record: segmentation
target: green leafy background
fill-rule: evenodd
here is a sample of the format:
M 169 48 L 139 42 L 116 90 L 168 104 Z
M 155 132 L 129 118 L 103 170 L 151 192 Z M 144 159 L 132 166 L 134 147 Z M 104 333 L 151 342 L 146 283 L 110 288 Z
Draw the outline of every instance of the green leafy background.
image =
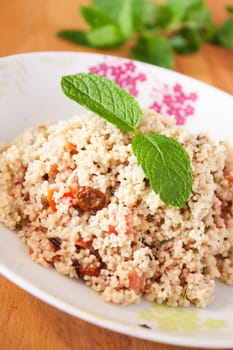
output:
M 90 5 L 84 5 L 79 8 L 82 16 L 90 28 L 86 31 L 70 29 L 61 30 L 56 34 L 61 38 L 88 47 L 103 49 L 113 49 L 125 44 L 129 40 L 133 40 L 133 47 L 131 53 L 132 58 L 142 61 L 172 69 L 174 65 L 174 51 L 183 54 L 191 54 L 199 50 L 202 44 L 206 42 L 222 46 L 228 49 L 233 49 L 233 6 L 229 5 L 226 9 L 229 16 L 218 28 L 214 23 L 212 17 L 211 12 L 206 5 L 204 0 L 167 0 L 162 4 L 155 1 L 141 0 L 93 0 Z

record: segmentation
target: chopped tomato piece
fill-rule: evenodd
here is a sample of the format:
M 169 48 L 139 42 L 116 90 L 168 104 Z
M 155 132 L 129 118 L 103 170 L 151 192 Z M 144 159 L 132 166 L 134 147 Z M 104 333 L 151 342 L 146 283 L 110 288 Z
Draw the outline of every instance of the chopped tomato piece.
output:
M 63 194 L 62 198 L 68 198 L 69 200 L 69 207 L 73 207 L 77 205 L 77 199 L 79 186 L 80 185 L 76 184 L 73 186 L 69 186 L 69 190 Z
M 80 248 L 93 250 L 92 243 L 92 241 L 88 240 L 89 241 L 84 241 L 83 238 L 82 239 L 81 237 L 77 239 L 75 243 L 76 246 L 80 247 Z
M 51 188 L 49 188 L 48 193 L 48 200 L 50 207 L 54 213 L 55 211 L 56 213 L 57 209 L 56 204 L 53 197 L 54 196 L 54 192 L 58 191 L 59 190 L 55 187 Z
M 115 226 L 113 225 L 109 225 L 108 229 L 110 234 L 111 233 L 118 235 L 118 231 L 117 231 Z
M 53 212 L 56 212 L 57 210 L 56 204 L 54 200 L 54 192 L 57 192 L 58 190 L 58 188 L 56 187 L 50 187 L 48 191 L 48 201 L 51 208 Z M 76 190 L 71 185 L 69 188 L 69 191 L 64 193 L 62 197 L 63 198 L 69 198 L 74 199 L 76 195 Z M 72 207 L 72 202 L 71 205 Z
M 29 253 L 29 255 L 32 255 L 34 251 L 33 250 L 30 246 L 28 251 Z
M 69 191 L 64 193 L 65 194 L 61 197 L 64 198 L 68 198 L 66 197 L 74 198 L 76 198 L 74 197 L 78 194 L 77 193 L 76 189 L 71 186 L 69 187 Z
M 226 178 L 229 182 L 233 182 L 233 176 L 229 175 L 227 175 Z
M 79 265 L 77 269 L 79 271 L 77 271 L 78 273 L 81 278 L 86 275 L 89 276 L 99 276 L 100 272 L 100 264 L 99 266 L 97 265 L 98 261 L 97 258 L 96 260 L 89 265 L 90 266 Z
M 64 150 L 68 152 L 69 152 L 71 156 L 75 154 L 77 154 L 77 150 L 76 145 L 70 142 L 69 142 L 65 145 Z
M 58 164 L 52 164 L 50 167 L 50 173 L 53 173 L 51 174 L 56 175 L 58 171 Z
M 138 293 L 143 290 L 145 284 L 145 280 L 143 276 L 139 276 L 137 272 L 135 270 L 131 270 L 128 275 L 129 285 L 129 289 L 135 291 L 135 293 Z

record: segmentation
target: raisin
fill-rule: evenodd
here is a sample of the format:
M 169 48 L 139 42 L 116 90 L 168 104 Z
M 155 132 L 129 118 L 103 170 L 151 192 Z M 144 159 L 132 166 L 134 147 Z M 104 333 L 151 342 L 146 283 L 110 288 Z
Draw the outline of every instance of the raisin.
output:
M 105 206 L 106 202 L 106 196 L 100 191 L 91 187 L 87 186 L 81 186 L 79 190 L 77 196 L 77 204 L 79 208 L 80 209 L 85 211 L 86 210 L 91 210 L 96 211 L 101 209 Z

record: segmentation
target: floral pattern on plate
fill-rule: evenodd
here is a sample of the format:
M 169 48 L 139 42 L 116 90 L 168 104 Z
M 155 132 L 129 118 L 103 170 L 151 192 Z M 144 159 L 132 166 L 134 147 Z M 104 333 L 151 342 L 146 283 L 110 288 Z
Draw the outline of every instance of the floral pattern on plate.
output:
M 109 59 L 108 57 L 104 56 L 102 61 L 96 65 L 88 67 L 90 72 L 112 79 L 121 87 L 127 90 L 132 95 L 140 99 L 140 91 L 144 89 L 146 85 L 151 79 L 153 86 L 150 93 L 150 101 L 147 107 L 153 109 L 157 112 L 175 116 L 177 125 L 181 125 L 184 124 L 187 118 L 195 114 L 195 104 L 198 98 L 197 92 L 191 91 L 192 92 L 187 92 L 180 82 L 170 85 L 166 82 L 159 81 L 159 78 L 148 72 L 141 69 L 136 61 L 121 59 Z

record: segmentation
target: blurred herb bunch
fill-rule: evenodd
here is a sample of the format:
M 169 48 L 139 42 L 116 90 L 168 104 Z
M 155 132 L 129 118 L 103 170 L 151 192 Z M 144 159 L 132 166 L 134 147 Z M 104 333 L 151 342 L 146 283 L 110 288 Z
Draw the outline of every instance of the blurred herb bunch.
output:
M 101 49 L 116 48 L 124 44 L 129 40 L 133 40 L 134 44 L 132 51 L 132 58 L 168 68 L 172 68 L 174 63 L 174 51 L 183 54 L 190 54 L 196 52 L 200 47 L 203 42 L 207 42 L 233 49 L 233 6 L 229 6 L 225 9 L 229 12 L 229 17 L 219 28 L 214 24 L 211 16 L 211 12 L 205 5 L 204 0 L 168 0 L 164 3 L 160 4 L 154 1 L 140 0 L 93 0 L 92 4 L 80 6 L 81 15 L 90 27 L 88 31 L 72 30 L 62 30 L 57 33 L 58 37 L 84 46 Z

